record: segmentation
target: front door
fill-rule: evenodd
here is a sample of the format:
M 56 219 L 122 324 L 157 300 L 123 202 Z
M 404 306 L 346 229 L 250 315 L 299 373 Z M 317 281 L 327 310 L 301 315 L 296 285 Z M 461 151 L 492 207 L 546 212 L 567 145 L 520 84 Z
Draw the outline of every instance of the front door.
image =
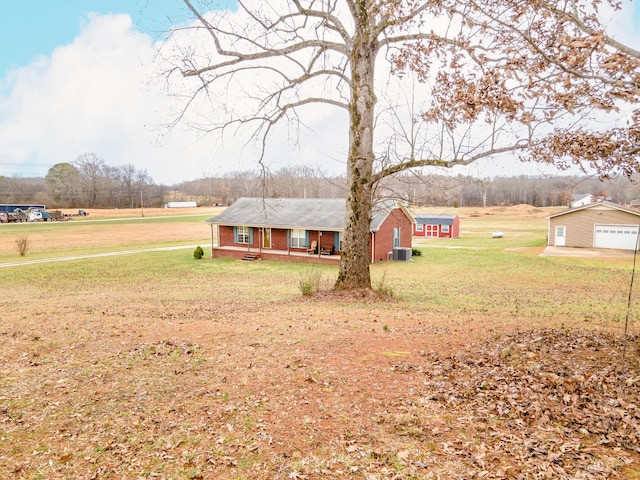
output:
M 266 249 L 270 249 L 271 247 L 271 229 L 266 227 L 263 231 L 263 245 L 262 247 Z
M 566 227 L 564 226 L 556 226 L 555 229 L 555 246 L 565 246 L 566 242 Z

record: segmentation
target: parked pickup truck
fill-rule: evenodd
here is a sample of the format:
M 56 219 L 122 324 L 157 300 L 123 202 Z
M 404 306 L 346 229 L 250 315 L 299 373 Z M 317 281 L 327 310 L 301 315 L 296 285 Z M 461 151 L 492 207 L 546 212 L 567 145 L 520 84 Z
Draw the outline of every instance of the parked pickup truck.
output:
M 59 210 L 53 210 L 49 211 L 39 210 L 30 210 L 27 216 L 29 222 L 33 222 L 42 221 L 61 221 L 70 220 Z
M 32 222 L 41 221 L 46 221 L 50 220 L 50 218 L 46 211 L 35 210 L 31 210 L 27 215 L 27 217 L 28 221 Z

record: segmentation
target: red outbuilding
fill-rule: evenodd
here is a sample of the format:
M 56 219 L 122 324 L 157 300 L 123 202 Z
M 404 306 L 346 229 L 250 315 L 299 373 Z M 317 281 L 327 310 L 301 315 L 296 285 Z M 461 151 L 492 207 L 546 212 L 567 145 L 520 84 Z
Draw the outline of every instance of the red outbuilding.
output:
M 414 216 L 415 222 L 413 226 L 413 236 L 436 238 L 457 238 L 459 235 L 459 219 L 458 215 L 450 214 L 420 214 Z

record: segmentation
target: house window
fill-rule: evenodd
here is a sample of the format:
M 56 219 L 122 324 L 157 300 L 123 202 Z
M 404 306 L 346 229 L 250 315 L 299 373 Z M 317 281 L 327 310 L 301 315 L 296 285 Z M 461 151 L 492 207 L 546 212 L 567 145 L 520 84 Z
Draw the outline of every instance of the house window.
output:
M 449 225 L 442 225 L 441 228 L 442 233 L 449 233 Z
M 291 232 L 291 240 L 290 238 L 292 248 L 306 248 L 306 231 L 302 229 L 292 229 Z
M 419 232 L 423 232 L 424 228 L 424 224 L 416 224 L 416 231 Z
M 250 227 L 244 226 L 241 226 L 237 227 L 237 243 L 244 244 L 248 244 L 250 241 Z
M 344 236 L 344 232 L 340 231 L 339 233 L 338 231 L 338 240 L 339 250 L 342 251 L 343 249 Z

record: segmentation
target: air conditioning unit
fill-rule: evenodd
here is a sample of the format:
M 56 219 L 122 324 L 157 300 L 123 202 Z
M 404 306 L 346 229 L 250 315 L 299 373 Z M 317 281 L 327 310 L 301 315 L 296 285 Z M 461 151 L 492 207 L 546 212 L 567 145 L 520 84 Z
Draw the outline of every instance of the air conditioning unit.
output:
M 412 256 L 412 250 L 411 248 L 403 247 L 397 247 L 393 249 L 392 257 L 394 261 L 410 261 Z

